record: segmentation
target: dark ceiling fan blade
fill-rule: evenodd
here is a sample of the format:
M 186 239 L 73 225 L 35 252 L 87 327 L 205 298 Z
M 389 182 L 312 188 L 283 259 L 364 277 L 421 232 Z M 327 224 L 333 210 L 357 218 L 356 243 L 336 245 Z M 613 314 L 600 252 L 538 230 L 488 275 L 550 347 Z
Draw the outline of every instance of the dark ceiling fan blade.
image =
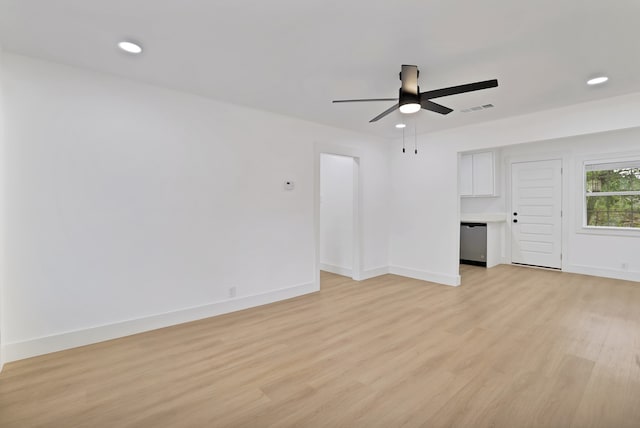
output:
M 417 95 L 418 93 L 418 70 L 417 66 L 413 65 L 402 65 L 401 70 L 402 92 Z
M 431 111 L 439 113 L 445 115 L 450 113 L 453 111 L 452 109 L 433 102 L 428 100 L 429 99 L 423 99 L 422 101 L 421 99 L 421 104 L 422 108 Z
M 398 109 L 399 105 L 397 102 L 396 104 L 391 107 L 380 114 L 369 121 L 370 123 L 375 122 L 389 114 Z
M 490 80 L 478 82 L 456 86 L 423 92 L 421 94 L 421 99 L 432 99 L 452 95 L 485 89 L 496 87 L 499 85 L 497 79 Z
M 367 102 L 388 101 L 396 101 L 399 99 L 397 98 L 379 98 L 377 99 L 359 99 L 339 100 L 334 100 L 331 102 L 336 103 L 340 103 L 359 102 Z

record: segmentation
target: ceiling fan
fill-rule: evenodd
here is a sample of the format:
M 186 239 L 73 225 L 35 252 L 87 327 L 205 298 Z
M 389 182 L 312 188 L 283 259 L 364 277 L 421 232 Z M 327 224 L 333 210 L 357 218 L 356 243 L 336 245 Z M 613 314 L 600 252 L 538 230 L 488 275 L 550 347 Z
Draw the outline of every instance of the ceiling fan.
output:
M 398 102 L 368 122 L 375 122 L 391 113 L 397 109 L 402 113 L 409 114 L 417 112 L 421 109 L 432 111 L 445 115 L 453 111 L 452 109 L 430 101 L 431 99 L 496 87 L 499 85 L 497 79 L 489 80 L 434 90 L 420 93 L 418 83 L 419 71 L 417 65 L 402 65 L 400 76 L 402 84 L 400 89 L 398 98 L 355 99 L 343 100 L 334 100 L 333 103 L 363 102 L 386 101 L 398 101 Z

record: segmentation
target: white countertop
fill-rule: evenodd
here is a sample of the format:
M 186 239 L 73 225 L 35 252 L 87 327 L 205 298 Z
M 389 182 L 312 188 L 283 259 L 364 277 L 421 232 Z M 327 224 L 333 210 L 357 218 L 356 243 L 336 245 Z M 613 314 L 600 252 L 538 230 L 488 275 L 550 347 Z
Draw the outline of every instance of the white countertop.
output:
M 507 213 L 461 213 L 461 222 L 489 223 L 493 223 L 506 222 L 507 218 Z

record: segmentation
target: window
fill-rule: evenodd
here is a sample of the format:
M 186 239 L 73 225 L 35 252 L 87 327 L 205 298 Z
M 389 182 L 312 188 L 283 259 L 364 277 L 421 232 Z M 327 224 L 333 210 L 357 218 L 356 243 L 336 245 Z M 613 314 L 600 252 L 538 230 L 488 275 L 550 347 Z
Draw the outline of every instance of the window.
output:
M 640 159 L 631 161 L 596 163 L 586 163 L 585 168 L 585 226 L 589 227 L 640 228 Z

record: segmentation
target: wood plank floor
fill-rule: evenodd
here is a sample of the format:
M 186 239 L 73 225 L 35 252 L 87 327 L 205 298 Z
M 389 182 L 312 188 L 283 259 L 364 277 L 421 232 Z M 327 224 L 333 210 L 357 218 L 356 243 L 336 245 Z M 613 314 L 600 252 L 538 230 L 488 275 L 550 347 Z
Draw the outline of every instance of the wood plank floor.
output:
M 462 266 L 463 286 L 454 288 L 388 275 L 357 283 L 344 277 L 322 273 L 322 292 L 262 307 L 8 364 L 0 376 L 0 427 L 7 427 L 318 427 L 640 427 L 640 284 L 505 265 L 490 269 Z

